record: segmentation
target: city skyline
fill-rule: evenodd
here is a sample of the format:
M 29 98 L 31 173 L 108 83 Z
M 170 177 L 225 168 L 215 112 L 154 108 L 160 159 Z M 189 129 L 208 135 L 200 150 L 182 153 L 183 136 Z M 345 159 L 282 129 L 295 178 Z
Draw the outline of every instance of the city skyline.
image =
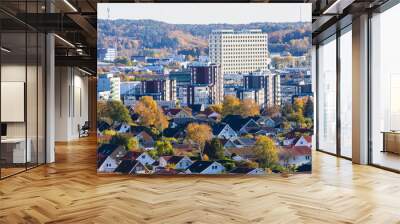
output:
M 98 19 L 108 19 L 108 15 L 111 20 L 122 19 L 136 20 L 149 19 L 174 24 L 245 24 L 261 22 L 281 23 L 288 22 L 311 22 L 311 4 L 292 4 L 276 3 L 272 4 L 264 3 L 252 3 L 248 4 L 232 3 L 171 3 L 167 4 L 145 3 L 134 3 L 136 4 L 120 3 L 116 4 L 112 3 L 98 3 Z

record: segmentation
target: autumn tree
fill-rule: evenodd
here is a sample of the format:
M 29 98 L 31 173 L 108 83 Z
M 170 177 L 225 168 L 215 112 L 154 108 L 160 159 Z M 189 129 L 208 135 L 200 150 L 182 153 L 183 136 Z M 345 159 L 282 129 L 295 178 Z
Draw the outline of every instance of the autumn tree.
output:
M 131 123 L 132 121 L 130 116 L 129 111 L 122 103 L 121 101 L 114 100 L 111 100 L 107 101 L 99 101 L 97 105 L 98 110 L 97 111 L 97 115 L 100 119 L 111 120 L 112 123 L 123 123 L 121 122 Z
M 278 117 L 280 114 L 281 107 L 278 105 L 272 105 L 274 106 L 270 106 L 265 109 L 265 115 L 271 117 L 271 118 L 276 117 Z
M 131 136 L 123 134 L 117 134 L 111 137 L 110 144 L 120 145 L 125 146 L 126 150 L 134 151 L 138 149 L 139 145 L 137 139 Z
M 156 102 L 157 101 L 154 101 L 152 97 L 148 96 L 143 96 L 137 104 L 135 105 L 134 112 L 139 115 L 139 123 L 142 125 L 149 127 L 154 127 L 160 132 L 162 132 L 167 126 L 168 128 L 168 121 L 161 108 L 159 108 Z
M 206 143 L 204 150 L 204 154 L 206 154 L 210 157 L 208 158 L 217 159 L 224 159 L 225 157 L 224 152 L 224 148 L 219 139 L 215 138 L 214 138 L 209 142 Z
M 188 140 L 193 142 L 197 144 L 200 155 L 203 160 L 203 152 L 205 144 L 208 141 L 212 138 L 212 133 L 211 128 L 209 125 L 203 124 L 191 123 L 187 126 L 186 131 L 186 137 Z
M 223 105 L 221 104 L 215 104 L 213 105 L 212 105 L 207 108 L 206 107 L 206 112 L 207 110 L 221 114 L 223 110 Z
M 243 117 L 247 117 L 256 116 L 260 114 L 260 110 L 259 105 L 254 102 L 254 100 L 248 99 L 244 99 L 244 100 L 240 102 L 239 107 L 239 114 Z
M 260 166 L 264 168 L 270 168 L 276 165 L 277 164 L 279 160 L 278 155 L 278 151 L 273 140 L 270 138 L 266 136 L 259 136 L 257 139 L 253 149 L 258 159 Z
M 163 156 L 172 155 L 174 154 L 174 150 L 172 145 L 170 141 L 167 139 L 161 139 L 163 140 L 156 141 L 155 144 L 155 150 L 157 151 L 157 155 L 159 156 Z
M 224 97 L 224 99 L 222 107 L 222 115 L 224 116 L 234 114 L 238 114 L 238 110 L 240 105 L 240 100 L 236 97 L 232 95 L 228 95 Z
M 156 113 L 156 116 L 157 118 L 154 123 L 155 128 L 161 133 L 163 133 L 164 129 L 168 127 L 169 123 L 167 118 L 162 111 L 163 110 L 158 109 Z

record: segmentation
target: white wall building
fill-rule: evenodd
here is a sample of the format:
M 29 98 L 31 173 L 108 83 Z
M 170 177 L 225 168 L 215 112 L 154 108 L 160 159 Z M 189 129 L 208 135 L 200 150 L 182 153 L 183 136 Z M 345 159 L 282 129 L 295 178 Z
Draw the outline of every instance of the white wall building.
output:
M 117 56 L 117 52 L 116 48 L 107 48 L 107 51 L 106 52 L 103 60 L 109 62 L 114 62 L 114 61 Z
M 228 74 L 247 73 L 257 71 L 267 71 L 270 60 L 268 50 L 268 35 L 259 29 L 253 29 L 251 30 L 243 30 L 239 31 L 229 30 L 214 30 L 209 37 L 209 59 L 211 63 L 215 63 L 220 65 L 222 74 Z

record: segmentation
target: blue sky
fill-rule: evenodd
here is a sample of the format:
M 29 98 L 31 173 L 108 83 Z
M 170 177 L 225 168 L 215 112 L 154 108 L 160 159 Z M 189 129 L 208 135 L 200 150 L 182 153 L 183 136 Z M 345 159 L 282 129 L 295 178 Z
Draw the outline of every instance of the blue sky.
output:
M 244 24 L 254 22 L 311 22 L 311 4 L 299 4 L 291 3 L 287 4 L 249 3 L 98 3 L 98 18 L 105 19 L 108 17 L 107 8 L 110 8 L 110 19 L 151 19 L 174 24 L 204 24 L 219 23 Z

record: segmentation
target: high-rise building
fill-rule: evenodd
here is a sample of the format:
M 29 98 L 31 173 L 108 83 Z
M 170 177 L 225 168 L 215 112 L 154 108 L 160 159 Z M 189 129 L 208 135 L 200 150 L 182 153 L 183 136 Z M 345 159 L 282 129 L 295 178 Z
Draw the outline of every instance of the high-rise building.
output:
M 114 61 L 117 56 L 117 52 L 116 48 L 107 48 L 105 55 L 103 60 L 109 62 L 114 62 Z
M 218 104 L 222 103 L 223 99 L 223 76 L 218 65 L 209 63 L 199 63 L 191 66 L 191 83 L 188 87 L 187 94 L 187 102 L 189 105 L 196 104 Z
M 259 90 L 264 89 L 264 102 L 263 106 L 267 106 L 280 105 L 281 103 L 280 76 L 275 74 L 262 72 L 260 73 L 251 73 L 243 76 L 243 86 L 245 91 L 255 90 Z M 259 102 L 260 97 L 257 98 Z M 241 96 L 239 93 L 239 97 Z M 256 96 L 254 93 L 254 97 Z
M 110 99 L 115 100 L 121 100 L 120 95 L 120 77 L 113 77 L 109 79 L 110 81 Z
M 268 69 L 270 61 L 268 50 L 268 35 L 259 29 L 253 29 L 249 30 L 243 30 L 239 31 L 229 30 L 213 30 L 209 37 L 209 59 L 211 63 L 215 63 L 220 65 L 222 74 L 230 74 L 247 73 L 257 71 L 265 71 Z
M 264 88 L 259 88 L 261 89 L 252 89 L 244 90 L 246 89 L 241 89 L 237 91 L 237 97 L 242 100 L 249 99 L 253 100 L 254 102 L 260 106 L 264 106 L 265 104 L 265 93 Z
M 162 79 L 146 80 L 142 81 L 142 95 L 148 96 L 152 96 L 154 100 L 163 101 L 175 101 L 176 99 L 176 80 L 172 80 L 168 78 L 164 78 Z

